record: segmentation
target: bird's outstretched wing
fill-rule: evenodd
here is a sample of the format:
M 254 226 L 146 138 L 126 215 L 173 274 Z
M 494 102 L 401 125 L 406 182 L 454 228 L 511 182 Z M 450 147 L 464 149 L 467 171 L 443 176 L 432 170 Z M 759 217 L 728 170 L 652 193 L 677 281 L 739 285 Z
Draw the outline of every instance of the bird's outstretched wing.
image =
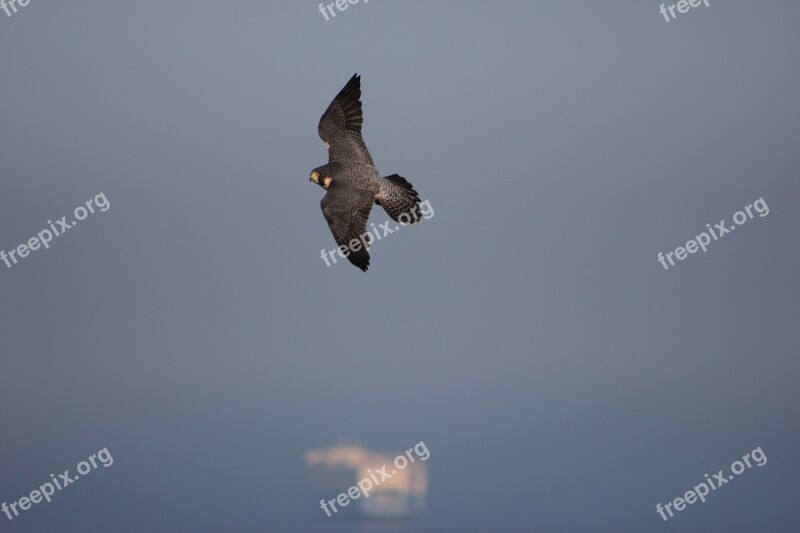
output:
M 348 260 L 354 265 L 364 271 L 368 269 L 370 258 L 367 245 L 362 241 L 360 245 L 355 246 L 357 252 L 350 248 L 350 244 L 354 239 L 360 240 L 362 235 L 366 233 L 367 222 L 375 199 L 375 193 L 352 188 L 344 188 L 337 186 L 335 179 L 321 201 L 322 211 L 337 244 L 347 246 L 349 250 Z
M 372 159 L 362 137 L 361 130 L 363 122 L 360 82 L 360 76 L 355 74 L 333 100 L 321 118 L 318 127 L 319 136 L 327 144 L 329 152 L 329 162 L 359 162 L 373 165 Z

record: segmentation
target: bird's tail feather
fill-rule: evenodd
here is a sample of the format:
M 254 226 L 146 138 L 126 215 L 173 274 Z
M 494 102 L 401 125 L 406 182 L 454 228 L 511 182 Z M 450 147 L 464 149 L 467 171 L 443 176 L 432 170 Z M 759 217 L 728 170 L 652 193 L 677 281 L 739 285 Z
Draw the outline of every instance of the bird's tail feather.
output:
M 376 204 L 381 205 L 393 220 L 406 224 L 413 224 L 421 219 L 421 213 L 419 204 L 420 198 L 417 192 L 409 182 L 404 178 L 396 174 L 382 178 L 379 194 L 376 197 Z

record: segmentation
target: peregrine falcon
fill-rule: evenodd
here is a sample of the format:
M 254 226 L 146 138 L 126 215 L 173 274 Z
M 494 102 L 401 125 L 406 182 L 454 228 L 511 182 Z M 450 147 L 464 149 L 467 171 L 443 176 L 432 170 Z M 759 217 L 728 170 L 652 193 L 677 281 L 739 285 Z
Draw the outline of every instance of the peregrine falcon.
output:
M 360 76 L 355 74 L 333 100 L 321 118 L 318 127 L 318 132 L 329 153 L 329 163 L 312 170 L 309 178 L 327 191 L 321 202 L 322 211 L 337 244 L 348 248 L 347 257 L 351 263 L 363 271 L 367 270 L 370 260 L 368 244 L 365 239 L 367 223 L 373 204 L 381 205 L 391 218 L 404 224 L 412 224 L 420 220 L 419 195 L 408 181 L 398 175 L 380 177 L 362 137 L 361 131 L 363 122 L 360 83 Z M 351 244 L 360 241 L 358 245 Z

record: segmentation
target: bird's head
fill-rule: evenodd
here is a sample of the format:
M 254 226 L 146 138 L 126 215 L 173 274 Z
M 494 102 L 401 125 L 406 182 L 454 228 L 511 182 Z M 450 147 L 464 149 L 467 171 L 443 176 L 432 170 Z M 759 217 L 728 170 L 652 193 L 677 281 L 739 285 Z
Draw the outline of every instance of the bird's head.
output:
M 329 173 L 325 171 L 322 167 L 312 170 L 310 176 L 310 180 L 319 185 L 324 189 L 328 189 L 332 180 L 332 178 Z

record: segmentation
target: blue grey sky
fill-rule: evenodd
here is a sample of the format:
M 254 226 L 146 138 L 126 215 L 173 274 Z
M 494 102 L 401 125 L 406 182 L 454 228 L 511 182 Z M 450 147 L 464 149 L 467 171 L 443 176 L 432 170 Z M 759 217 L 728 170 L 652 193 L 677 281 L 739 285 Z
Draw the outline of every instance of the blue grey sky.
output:
M 9 18 L 0 10 L 0 249 L 9 252 L 101 192 L 111 204 L 9 268 L 0 262 L 0 406 L 0 503 L 15 501 L 106 446 L 114 460 L 10 520 L 0 513 L 0 531 L 322 531 L 776 531 L 796 531 L 800 441 L 798 375 L 800 140 L 800 3 L 710 0 L 667 23 L 655 1 L 373 1 L 357 3 L 327 22 L 314 1 L 32 1 Z M 361 73 L 365 139 L 380 172 L 408 177 L 436 215 L 375 243 L 367 274 L 342 261 L 327 269 L 319 251 L 335 246 L 318 204 L 324 192 L 308 180 L 309 170 L 328 161 L 316 124 L 331 99 L 355 72 Z M 352 508 L 327 519 L 305 481 L 304 453 L 346 440 L 390 454 L 423 440 L 430 451 L 428 513 L 412 521 L 385 523 L 357 519 Z M 768 458 L 665 522 L 655 511 L 759 446 Z M 656 260 L 760 198 L 770 208 L 667 270 Z M 376 207 L 370 221 L 383 224 L 387 215 Z

